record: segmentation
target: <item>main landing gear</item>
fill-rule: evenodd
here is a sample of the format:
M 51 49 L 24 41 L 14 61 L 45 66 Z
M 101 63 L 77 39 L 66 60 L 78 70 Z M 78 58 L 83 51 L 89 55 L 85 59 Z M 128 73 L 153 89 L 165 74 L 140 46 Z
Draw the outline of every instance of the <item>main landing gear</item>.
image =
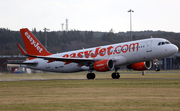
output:
M 115 68 L 115 73 L 114 71 L 111 75 L 112 79 L 119 79 L 120 78 L 120 74 L 116 71 L 121 68 Z M 95 79 L 96 76 L 93 72 L 92 74 L 92 70 L 89 71 L 91 72 L 87 74 L 87 79 Z
M 156 71 L 160 71 L 160 69 L 157 63 L 158 61 L 158 59 L 155 59 L 154 62 L 155 67 L 154 70 Z
M 87 74 L 87 79 L 95 79 L 95 75 L 94 72 L 93 74 L 91 70 L 90 73 Z
M 115 68 L 115 72 L 112 73 L 111 76 L 113 79 L 119 79 L 120 78 L 120 74 L 116 71 L 121 68 Z
M 117 72 L 113 72 L 111 76 L 113 79 L 119 79 L 120 78 L 120 74 Z
M 120 78 L 120 74 L 117 72 L 113 72 L 111 76 L 113 79 L 119 79 Z M 87 79 L 95 79 L 96 75 L 93 73 L 88 73 L 87 75 Z

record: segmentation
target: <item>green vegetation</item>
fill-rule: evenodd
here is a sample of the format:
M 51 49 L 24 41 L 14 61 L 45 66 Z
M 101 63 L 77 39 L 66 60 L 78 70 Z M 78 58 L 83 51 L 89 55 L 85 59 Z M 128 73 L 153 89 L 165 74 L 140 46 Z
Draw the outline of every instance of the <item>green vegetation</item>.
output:
M 130 39 L 130 33 L 128 32 L 122 32 L 114 33 L 112 29 L 108 32 L 102 32 L 84 31 L 72 30 L 67 32 L 65 31 L 55 31 L 47 32 L 47 37 L 48 43 L 47 41 L 48 50 L 52 52 L 50 53 L 55 53 L 65 51 L 75 50 L 78 49 L 82 49 L 82 47 L 87 48 L 97 46 L 110 44 L 123 42 L 131 40 Z M 20 45 L 24 46 L 21 36 L 20 32 L 18 31 L 12 31 L 8 29 L 0 28 L 0 39 L 1 37 L 0 46 L 0 50 L 1 50 L 0 54 L 8 55 L 13 54 L 19 54 L 20 52 L 16 44 L 20 42 Z M 133 37 L 133 40 L 149 38 L 150 36 L 154 37 L 165 38 L 169 40 L 180 48 L 180 33 L 167 32 L 159 31 L 140 31 L 138 32 L 132 32 Z M 36 31 L 35 27 L 33 30 L 32 28 L 32 33 L 37 37 L 42 44 L 46 43 L 45 42 L 44 32 L 40 31 Z
M 0 107 L 1 111 L 11 111 L 9 110 L 18 111 L 74 111 L 120 111 L 118 110 L 127 111 L 176 111 L 180 111 L 180 73 L 176 71 L 167 72 L 162 70 L 162 73 L 155 73 L 150 71 L 144 77 L 140 74 L 135 74 L 131 72 L 124 72 L 121 76 L 122 78 L 118 80 L 107 79 L 103 79 L 99 78 L 101 76 L 105 78 L 110 74 L 108 73 L 97 73 L 97 80 L 58 80 L 36 81 L 0 81 Z M 36 76 L 36 77 L 53 78 L 55 79 L 63 77 L 70 78 L 70 76 L 61 74 L 57 75 L 58 74 L 45 73 L 47 74 L 26 74 L 29 78 Z M 11 74 L 1 74 L 0 77 L 2 80 L 8 77 L 11 79 L 16 77 L 16 79 L 21 78 L 21 76 L 25 76 L 25 74 L 21 75 Z M 82 77 L 84 72 L 75 74 L 74 73 L 74 78 Z M 165 79 L 149 79 L 152 78 L 161 78 L 161 77 Z M 69 75 L 73 76 L 73 74 Z

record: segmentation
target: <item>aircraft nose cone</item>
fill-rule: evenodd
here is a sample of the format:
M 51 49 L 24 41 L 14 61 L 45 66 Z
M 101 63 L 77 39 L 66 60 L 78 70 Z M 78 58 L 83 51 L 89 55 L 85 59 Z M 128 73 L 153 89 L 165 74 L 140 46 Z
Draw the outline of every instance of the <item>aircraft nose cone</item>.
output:
M 178 47 L 175 45 L 173 45 L 171 49 L 171 52 L 174 54 L 178 52 Z

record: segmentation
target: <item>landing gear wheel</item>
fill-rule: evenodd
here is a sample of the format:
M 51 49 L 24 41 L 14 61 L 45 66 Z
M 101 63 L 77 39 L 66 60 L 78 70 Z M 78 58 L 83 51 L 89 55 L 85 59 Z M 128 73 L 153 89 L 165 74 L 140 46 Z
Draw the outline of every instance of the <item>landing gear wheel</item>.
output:
M 88 73 L 87 75 L 87 79 L 94 79 L 95 78 L 95 74 L 93 73 Z
M 156 71 L 160 71 L 160 68 L 159 67 L 155 67 L 154 70 Z
M 120 74 L 117 72 L 118 73 L 114 73 L 116 72 L 112 73 L 111 77 L 114 79 L 119 79 L 120 78 Z

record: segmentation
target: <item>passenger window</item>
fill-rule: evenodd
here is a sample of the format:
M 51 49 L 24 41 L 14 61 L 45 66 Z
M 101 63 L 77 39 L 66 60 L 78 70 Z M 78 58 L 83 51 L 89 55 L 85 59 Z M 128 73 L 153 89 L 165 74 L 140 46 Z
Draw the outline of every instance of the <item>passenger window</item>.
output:
M 159 42 L 158 45 L 161 45 L 161 42 Z

